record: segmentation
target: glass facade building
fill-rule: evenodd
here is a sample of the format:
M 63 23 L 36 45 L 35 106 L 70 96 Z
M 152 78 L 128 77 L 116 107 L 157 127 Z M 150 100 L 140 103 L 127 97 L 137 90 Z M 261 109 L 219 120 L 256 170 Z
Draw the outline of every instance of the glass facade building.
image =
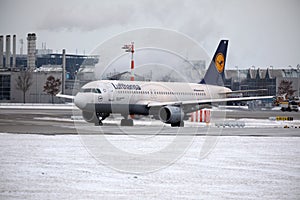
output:
M 10 99 L 11 83 L 11 78 L 10 74 L 0 74 L 0 101 L 9 101 Z

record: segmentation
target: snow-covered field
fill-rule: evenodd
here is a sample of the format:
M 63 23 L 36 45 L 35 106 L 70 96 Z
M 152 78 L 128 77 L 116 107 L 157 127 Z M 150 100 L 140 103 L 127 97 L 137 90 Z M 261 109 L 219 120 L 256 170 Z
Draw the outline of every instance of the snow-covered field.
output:
M 183 156 L 172 165 L 151 173 L 134 174 L 116 171 L 98 162 L 87 152 L 78 135 L 58 135 L 54 136 L 32 135 L 12 134 L 0 133 L 0 199 L 300 199 L 300 137 L 219 137 L 219 141 L 211 153 L 203 159 L 199 159 L 200 147 L 206 137 L 196 137 L 193 143 Z M 106 135 L 109 140 L 130 145 L 130 141 L 124 140 L 123 136 Z M 162 144 L 173 136 L 158 136 Z

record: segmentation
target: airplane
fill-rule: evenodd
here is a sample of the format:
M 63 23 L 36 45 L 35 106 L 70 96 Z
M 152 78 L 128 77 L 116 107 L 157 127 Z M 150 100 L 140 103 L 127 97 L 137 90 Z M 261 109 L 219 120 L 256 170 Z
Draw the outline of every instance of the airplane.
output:
M 228 40 L 221 40 L 213 57 L 204 78 L 198 83 L 170 82 L 154 82 L 132 81 L 110 80 L 99 80 L 90 82 L 84 85 L 78 93 L 74 96 L 67 95 L 58 93 L 58 97 L 73 99 L 74 103 L 82 112 L 83 119 L 87 122 L 102 126 L 104 120 L 112 114 L 119 113 L 125 118 L 121 120 L 121 126 L 133 126 L 133 120 L 128 116 L 133 115 L 150 115 L 173 127 L 184 127 L 184 120 L 188 119 L 189 114 L 197 110 L 205 108 L 211 108 L 211 104 L 216 104 L 225 103 L 231 101 L 244 101 L 273 98 L 272 96 L 246 97 L 238 97 L 230 98 L 230 95 L 236 92 L 224 86 L 224 74 L 226 57 L 228 44 Z M 239 93 L 244 91 L 238 91 Z

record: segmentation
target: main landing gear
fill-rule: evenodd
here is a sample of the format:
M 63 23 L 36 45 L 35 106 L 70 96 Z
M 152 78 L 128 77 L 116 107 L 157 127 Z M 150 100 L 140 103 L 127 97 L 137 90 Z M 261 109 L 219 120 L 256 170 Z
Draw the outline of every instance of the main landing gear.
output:
M 103 122 L 102 121 L 106 119 L 108 116 L 109 118 L 109 114 L 107 113 L 96 113 L 96 115 L 98 119 L 98 123 L 95 123 L 96 126 L 103 126 Z
M 121 122 L 121 126 L 133 126 L 133 120 L 132 119 L 128 119 L 128 116 L 122 116 L 126 119 L 122 119 Z
M 110 116 L 110 114 L 106 113 L 96 113 L 96 116 L 98 120 L 97 121 L 96 123 L 95 121 L 95 126 L 103 126 L 103 122 L 102 121 L 106 119 L 106 118 Z M 128 119 L 128 116 L 122 116 L 125 118 L 121 120 L 121 126 L 133 126 L 133 121 L 132 119 Z
M 184 121 L 182 121 L 175 123 L 171 123 L 171 127 L 184 127 Z

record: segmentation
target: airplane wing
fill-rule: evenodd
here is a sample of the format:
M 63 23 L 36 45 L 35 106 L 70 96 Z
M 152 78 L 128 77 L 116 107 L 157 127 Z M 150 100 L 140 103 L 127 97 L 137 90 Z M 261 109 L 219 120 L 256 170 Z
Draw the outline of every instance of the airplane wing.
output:
M 60 93 L 59 93 L 55 96 L 67 99 L 74 99 L 75 97 L 76 96 L 62 94 Z
M 189 106 L 195 105 L 208 104 L 213 103 L 217 103 L 233 101 L 248 101 L 252 100 L 269 99 L 274 97 L 272 96 L 263 96 L 259 97 L 249 97 L 231 98 L 212 99 L 195 100 L 185 101 L 161 102 L 150 102 L 146 105 L 149 107 L 158 107 L 170 105 L 176 106 L 177 105 L 191 105 Z

